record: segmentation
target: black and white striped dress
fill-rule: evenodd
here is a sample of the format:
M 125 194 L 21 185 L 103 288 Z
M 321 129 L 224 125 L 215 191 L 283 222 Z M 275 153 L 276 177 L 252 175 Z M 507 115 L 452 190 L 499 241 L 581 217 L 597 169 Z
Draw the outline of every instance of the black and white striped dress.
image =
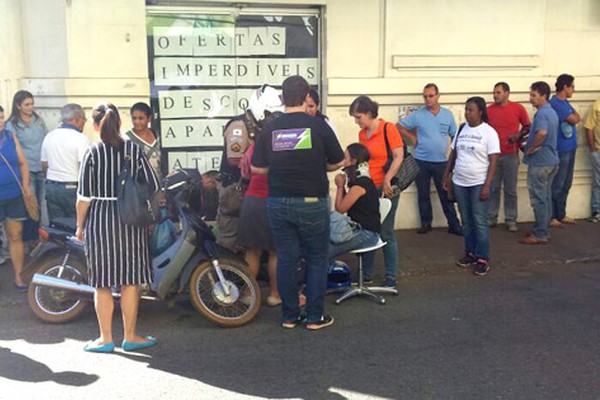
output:
M 139 146 L 130 141 L 126 141 L 123 150 L 118 150 L 103 142 L 98 142 L 90 147 L 83 159 L 79 176 L 78 199 L 91 202 L 84 228 L 84 238 L 90 286 L 101 288 L 106 287 L 150 283 L 152 278 L 151 263 L 148 244 L 148 229 L 126 225 L 121 222 L 117 208 L 116 195 L 116 184 L 124 158 L 124 154 L 131 154 L 131 169 L 137 175 L 141 174 L 156 190 L 159 186 L 158 181 L 149 163 Z

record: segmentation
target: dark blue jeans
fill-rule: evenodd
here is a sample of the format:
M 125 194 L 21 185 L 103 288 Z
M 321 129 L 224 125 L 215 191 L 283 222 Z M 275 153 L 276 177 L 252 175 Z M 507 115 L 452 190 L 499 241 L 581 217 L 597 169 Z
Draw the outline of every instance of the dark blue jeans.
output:
M 65 217 L 76 217 L 76 212 L 75 205 L 77 197 L 77 184 L 67 184 L 48 180 L 46 183 L 46 200 L 49 220 Z
M 552 183 L 559 166 L 533 167 L 529 166 L 527 175 L 529 191 L 530 201 L 534 212 L 535 220 L 532 233 L 537 239 L 547 240 L 549 237 L 549 225 L 552 213 Z
M 277 273 L 278 287 L 282 302 L 283 321 L 295 321 L 300 315 L 300 309 L 298 301 L 298 291 L 297 267 L 302 255 L 306 262 L 306 285 L 304 293 L 307 297 L 306 312 L 307 322 L 315 322 L 320 320 L 324 313 L 324 300 L 326 292 L 330 222 L 329 202 L 327 198 L 279 198 L 269 197 L 267 201 L 267 210 L 270 226 L 274 237 L 278 260 Z
M 461 216 L 462 225 L 465 247 L 465 254 L 472 253 L 476 258 L 481 259 L 489 260 L 489 225 L 488 221 L 489 203 L 489 199 L 484 201 L 480 200 L 480 195 L 483 185 L 479 185 L 471 187 L 464 187 L 454 184 L 454 190 Z
M 381 239 L 387 244 L 383 247 L 384 259 L 384 269 L 386 278 L 396 279 L 398 274 L 399 254 L 397 242 L 394 229 L 395 217 L 398 206 L 400 196 L 398 195 L 391 199 L 392 206 L 387 216 L 381 225 Z M 363 269 L 364 277 L 371 279 L 373 276 L 373 271 L 376 251 L 365 253 L 363 257 Z M 381 189 L 378 189 L 378 192 L 381 196 Z
M 559 160 L 559 166 L 552 185 L 552 217 L 560 221 L 566 216 L 566 208 L 567 198 L 573 181 L 573 177 L 575 160 L 576 150 L 570 151 L 562 151 L 558 152 Z
M 444 213 L 446 217 L 449 228 L 459 230 L 460 225 L 454 205 L 447 197 L 447 192 L 442 188 L 443 177 L 447 162 L 429 162 L 417 160 L 420 170 L 415 182 L 417 187 L 418 195 L 418 203 L 421 222 L 421 226 L 431 226 L 433 217 L 432 212 L 432 208 L 430 196 L 431 190 L 430 186 L 432 177 L 440 200 L 440 202 Z

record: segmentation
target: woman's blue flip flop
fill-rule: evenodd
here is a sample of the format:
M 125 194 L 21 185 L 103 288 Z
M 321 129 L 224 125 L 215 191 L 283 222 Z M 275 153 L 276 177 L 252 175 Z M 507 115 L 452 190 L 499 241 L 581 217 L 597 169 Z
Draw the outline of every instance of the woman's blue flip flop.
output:
M 87 352 L 102 353 L 110 353 L 114 352 L 115 348 L 115 346 L 114 342 L 110 342 L 102 345 L 97 345 L 92 341 L 86 344 L 83 349 Z

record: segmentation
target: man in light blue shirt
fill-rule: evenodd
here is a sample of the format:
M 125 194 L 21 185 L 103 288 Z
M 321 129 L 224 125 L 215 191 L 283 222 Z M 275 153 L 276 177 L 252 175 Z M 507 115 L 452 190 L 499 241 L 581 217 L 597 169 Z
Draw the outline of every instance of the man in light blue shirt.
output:
M 547 244 L 549 237 L 549 225 L 552 214 L 552 183 L 558 169 L 559 160 L 557 152 L 557 138 L 559 126 L 558 116 L 549 103 L 550 87 L 546 82 L 539 81 L 532 83 L 530 93 L 530 103 L 538 110 L 534 117 L 529 136 L 525 145 L 523 162 L 528 165 L 528 173 L 527 178 L 531 205 L 534 211 L 535 220 L 532 233 L 518 242 L 524 244 Z
M 421 170 L 416 179 L 421 226 L 417 233 L 424 234 L 430 232 L 433 217 L 430 196 L 430 188 L 431 178 L 433 178 L 443 211 L 448 223 L 448 232 L 457 235 L 462 235 L 462 231 L 454 205 L 447 197 L 447 193 L 442 186 L 443 177 L 446 166 L 449 142 L 448 138 L 453 137 L 457 129 L 453 114 L 447 109 L 439 106 L 439 90 L 435 84 L 429 83 L 424 87 L 423 94 L 425 106 L 418 109 L 400 121 L 397 125 L 400 132 L 411 140 L 414 146 L 414 156 Z

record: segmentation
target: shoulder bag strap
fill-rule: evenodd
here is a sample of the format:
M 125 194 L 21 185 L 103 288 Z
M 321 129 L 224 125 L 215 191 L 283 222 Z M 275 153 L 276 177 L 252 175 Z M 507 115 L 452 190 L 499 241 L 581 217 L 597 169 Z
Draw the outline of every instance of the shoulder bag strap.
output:
M 387 134 L 387 122 L 385 122 L 384 125 L 384 139 L 385 141 L 386 149 L 388 160 L 392 160 L 393 159 L 393 155 L 391 150 Z
M 454 156 L 454 163 L 456 162 L 458 149 L 458 138 L 466 123 L 462 123 L 459 127 L 458 131 L 454 139 L 453 140 L 455 141 Z M 454 165 L 452 169 L 453 170 L 454 170 L 455 164 Z
M 455 143 L 455 152 L 457 152 L 458 146 L 457 148 L 458 142 L 458 137 L 466 124 L 467 123 L 462 123 L 459 127 L 458 131 L 455 138 L 454 137 Z

